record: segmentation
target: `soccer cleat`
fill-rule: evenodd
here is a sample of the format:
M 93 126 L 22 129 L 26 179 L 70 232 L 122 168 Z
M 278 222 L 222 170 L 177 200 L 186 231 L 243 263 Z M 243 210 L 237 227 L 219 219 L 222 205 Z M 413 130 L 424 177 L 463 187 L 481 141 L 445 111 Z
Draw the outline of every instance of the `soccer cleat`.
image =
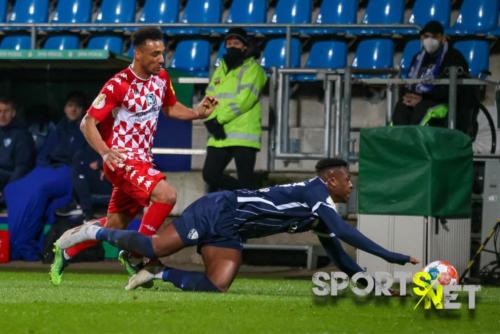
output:
M 64 257 L 63 250 L 56 244 L 54 244 L 54 249 L 53 247 L 54 255 L 54 259 L 52 265 L 51 265 L 49 274 L 51 283 L 56 286 L 60 285 L 62 281 L 62 277 L 64 268 L 67 266 L 68 262 Z
M 83 212 L 80 206 L 74 202 L 72 202 L 64 207 L 59 209 L 55 212 L 57 216 L 64 216 L 62 217 L 69 216 L 79 216 L 83 214 Z
M 91 221 L 89 222 L 68 230 L 62 234 L 62 236 L 54 243 L 61 249 L 66 249 L 84 241 L 91 240 L 95 239 L 95 236 L 100 226 L 98 221 Z
M 141 269 L 138 273 L 133 275 L 129 280 L 127 286 L 126 284 L 125 290 L 131 290 L 135 289 L 140 286 L 144 287 L 147 286 L 151 285 L 151 287 L 154 283 L 153 280 L 155 276 L 154 274 L 145 269 Z
M 119 263 L 124 267 L 126 271 L 129 276 L 130 277 L 136 274 L 141 268 L 142 261 L 138 263 L 134 264 L 133 264 L 131 260 L 131 256 L 129 252 L 125 250 L 121 250 L 119 253 L 118 258 Z

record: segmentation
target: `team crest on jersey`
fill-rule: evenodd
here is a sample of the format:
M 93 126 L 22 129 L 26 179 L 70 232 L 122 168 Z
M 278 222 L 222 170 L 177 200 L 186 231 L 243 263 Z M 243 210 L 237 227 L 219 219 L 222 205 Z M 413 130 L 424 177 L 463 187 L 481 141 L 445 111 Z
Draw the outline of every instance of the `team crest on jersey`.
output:
M 191 240 L 195 240 L 199 238 L 198 231 L 194 228 L 190 230 L 187 236 L 187 238 Z
M 155 96 L 153 93 L 151 93 L 147 95 L 146 98 L 147 103 L 148 107 L 154 106 L 156 101 Z
M 106 95 L 102 93 L 100 94 L 99 94 L 93 102 L 92 106 L 97 109 L 99 109 L 103 108 L 106 102 Z
M 9 147 L 12 142 L 12 139 L 10 138 L 5 138 L 3 142 L 5 147 L 7 147 L 5 148 Z
M 159 174 L 161 172 L 153 168 L 149 168 L 148 170 L 148 174 L 151 176 L 154 176 Z

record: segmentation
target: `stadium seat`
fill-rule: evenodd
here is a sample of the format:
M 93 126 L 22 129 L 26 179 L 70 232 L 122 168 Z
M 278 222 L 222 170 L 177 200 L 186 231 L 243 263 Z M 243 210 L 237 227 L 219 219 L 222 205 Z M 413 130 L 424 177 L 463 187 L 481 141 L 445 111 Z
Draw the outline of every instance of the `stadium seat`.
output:
M 218 67 L 220 64 L 221 59 L 222 59 L 226 52 L 225 43 L 223 40 L 220 44 L 216 57 L 216 59 L 214 65 L 216 67 Z
M 49 4 L 49 0 L 17 0 L 14 4 L 12 11 L 9 16 L 8 21 L 10 23 L 46 23 L 48 20 Z
M 28 35 L 10 35 L 3 38 L 0 43 L 0 49 L 11 49 L 16 50 L 27 49 L 31 49 L 31 37 Z
M 122 55 L 124 47 L 122 38 L 119 36 L 105 35 L 103 36 L 94 36 L 90 38 L 86 49 L 102 49 L 107 50 L 115 54 Z
M 464 56 L 468 63 L 471 76 L 481 78 L 486 77 L 489 70 L 489 45 L 488 41 L 484 40 L 464 40 L 455 42 L 453 46 L 461 52 Z
M 269 40 L 264 48 L 263 55 L 260 62 L 261 66 L 268 69 L 272 67 L 285 68 L 286 66 L 286 39 L 280 38 Z M 290 60 L 290 68 L 300 68 L 301 47 L 300 42 L 297 38 L 292 38 L 290 47 L 291 51 Z
M 180 0 L 146 0 L 144 4 L 143 10 L 138 19 L 138 23 L 177 23 L 179 14 L 180 4 Z
M 421 49 L 421 43 L 420 39 L 414 39 L 416 40 L 411 40 L 407 42 L 404 48 L 400 62 L 400 76 L 403 78 L 407 78 L 411 67 L 411 63 L 413 58 Z
M 44 44 L 44 49 L 55 49 L 59 50 L 74 49 L 79 49 L 80 47 L 79 46 L 80 42 L 79 41 L 79 37 L 75 35 L 58 35 L 56 36 L 49 36 L 46 40 Z
M 319 11 L 314 23 L 319 24 L 356 24 L 357 18 L 357 10 L 358 0 L 323 0 L 319 9 Z M 324 28 L 320 29 L 316 28 L 300 29 L 300 32 L 304 34 L 315 34 L 338 33 L 346 32 L 346 29 L 329 28 L 329 29 Z
M 188 0 L 179 23 L 204 23 L 208 24 L 213 23 L 221 23 L 223 7 L 222 1 L 218 0 Z M 218 30 L 213 28 L 171 28 L 166 30 L 166 33 L 174 35 L 179 34 L 183 35 L 188 34 L 200 34 L 213 32 Z
M 369 0 L 365 13 L 362 20 L 362 24 L 403 24 L 404 12 L 405 0 Z M 372 29 L 362 28 L 360 29 L 352 30 L 353 33 L 360 34 L 366 34 L 370 35 L 377 34 L 390 34 L 398 31 L 396 28 L 392 29 L 388 28 L 378 28 Z
M 110 30 L 114 30 L 118 28 L 109 27 L 105 27 L 105 23 L 133 23 L 135 20 L 136 0 L 102 0 L 100 7 L 99 7 L 95 21 L 95 23 L 103 24 L 103 28 Z M 123 29 L 126 30 L 131 30 L 129 29 Z
M 317 41 L 312 46 L 307 60 L 304 67 L 306 68 L 319 69 L 340 69 L 346 67 L 347 59 L 347 43 L 343 41 L 337 41 L 333 40 L 331 41 Z M 305 81 L 315 80 L 315 74 L 301 74 L 299 75 L 294 75 L 292 80 Z
M 130 46 L 126 54 L 128 58 L 133 59 L 134 55 L 134 50 L 136 49 L 132 46 Z
M 311 23 L 312 1 L 310 0 L 278 0 L 275 10 L 270 23 L 286 24 L 288 23 L 297 24 Z M 282 34 L 286 32 L 286 29 L 282 28 L 260 28 L 256 30 L 261 33 L 272 34 Z
M 409 19 L 409 23 L 418 25 L 422 27 L 428 22 L 433 20 L 437 21 L 441 23 L 445 29 L 445 32 L 449 28 L 451 11 L 451 0 L 416 0 L 414 5 Z M 418 30 L 411 30 L 407 32 L 413 34 L 418 34 Z
M 226 23 L 236 24 L 241 23 L 265 23 L 267 16 L 268 0 L 233 0 L 227 16 Z M 247 28 L 248 31 L 256 31 L 256 28 Z
M 52 23 L 90 23 L 92 16 L 92 9 L 93 4 L 91 0 L 67 0 L 65 1 L 58 1 L 55 9 L 54 14 L 50 21 Z
M 392 69 L 393 65 L 394 45 L 392 40 L 387 38 L 383 38 L 379 39 L 370 39 L 362 40 L 357 47 L 353 61 L 352 67 L 356 69 Z M 361 77 L 384 76 L 383 74 L 379 75 L 360 74 L 355 77 Z
M 7 10 L 8 4 L 8 0 L 0 0 L 0 23 L 4 23 L 6 20 Z
M 192 76 L 203 77 L 208 77 L 211 51 L 211 46 L 209 42 L 205 40 L 181 40 L 178 44 L 175 50 L 170 67 L 176 69 L 191 72 Z
M 460 8 L 458 17 L 450 32 L 453 34 L 462 35 L 471 35 L 491 32 L 497 29 L 498 20 L 499 4 L 498 0 L 464 0 Z

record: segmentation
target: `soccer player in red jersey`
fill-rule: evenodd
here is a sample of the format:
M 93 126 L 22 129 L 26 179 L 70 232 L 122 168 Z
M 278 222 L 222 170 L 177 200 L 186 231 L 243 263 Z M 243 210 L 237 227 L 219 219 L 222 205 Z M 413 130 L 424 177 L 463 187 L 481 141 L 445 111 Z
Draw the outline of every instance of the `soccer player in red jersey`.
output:
M 123 229 L 145 206 L 147 208 L 138 231 L 147 235 L 153 235 L 168 216 L 176 202 L 176 191 L 166 180 L 165 176 L 153 166 L 151 151 L 160 111 L 169 117 L 184 120 L 189 120 L 205 118 L 210 114 L 217 103 L 215 98 L 206 96 L 197 106 L 191 109 L 178 102 L 169 76 L 163 68 L 165 47 L 161 30 L 147 27 L 139 30 L 132 36 L 132 42 L 135 47 L 134 59 L 131 65 L 117 74 L 106 82 L 82 121 L 80 127 L 87 141 L 102 157 L 104 173 L 113 186 L 113 190 L 108 208 L 107 217 L 97 220 L 101 225 L 112 228 Z M 96 245 L 96 240 L 78 244 L 68 249 L 62 250 L 55 246 L 55 256 L 50 273 L 51 282 L 55 285 L 61 284 L 63 270 L 70 259 L 83 250 Z M 123 254 L 120 259 L 130 274 L 134 274 L 134 270 Z

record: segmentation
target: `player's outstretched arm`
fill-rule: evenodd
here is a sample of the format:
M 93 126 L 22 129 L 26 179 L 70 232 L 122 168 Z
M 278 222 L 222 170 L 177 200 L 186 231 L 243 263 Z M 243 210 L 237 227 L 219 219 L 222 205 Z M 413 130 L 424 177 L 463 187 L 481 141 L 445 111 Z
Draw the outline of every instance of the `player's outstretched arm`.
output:
M 207 96 L 205 96 L 201 102 L 193 108 L 189 108 L 185 106 L 181 103 L 177 102 L 172 106 L 163 108 L 163 111 L 166 116 L 169 117 L 181 120 L 186 120 L 203 119 L 209 116 L 213 111 L 218 102 L 216 98 Z
M 340 270 L 344 272 L 349 276 L 351 276 L 358 272 L 362 272 L 363 270 L 344 250 L 340 242 L 337 238 L 328 236 L 318 235 L 318 239 L 325 250 L 328 256 Z

